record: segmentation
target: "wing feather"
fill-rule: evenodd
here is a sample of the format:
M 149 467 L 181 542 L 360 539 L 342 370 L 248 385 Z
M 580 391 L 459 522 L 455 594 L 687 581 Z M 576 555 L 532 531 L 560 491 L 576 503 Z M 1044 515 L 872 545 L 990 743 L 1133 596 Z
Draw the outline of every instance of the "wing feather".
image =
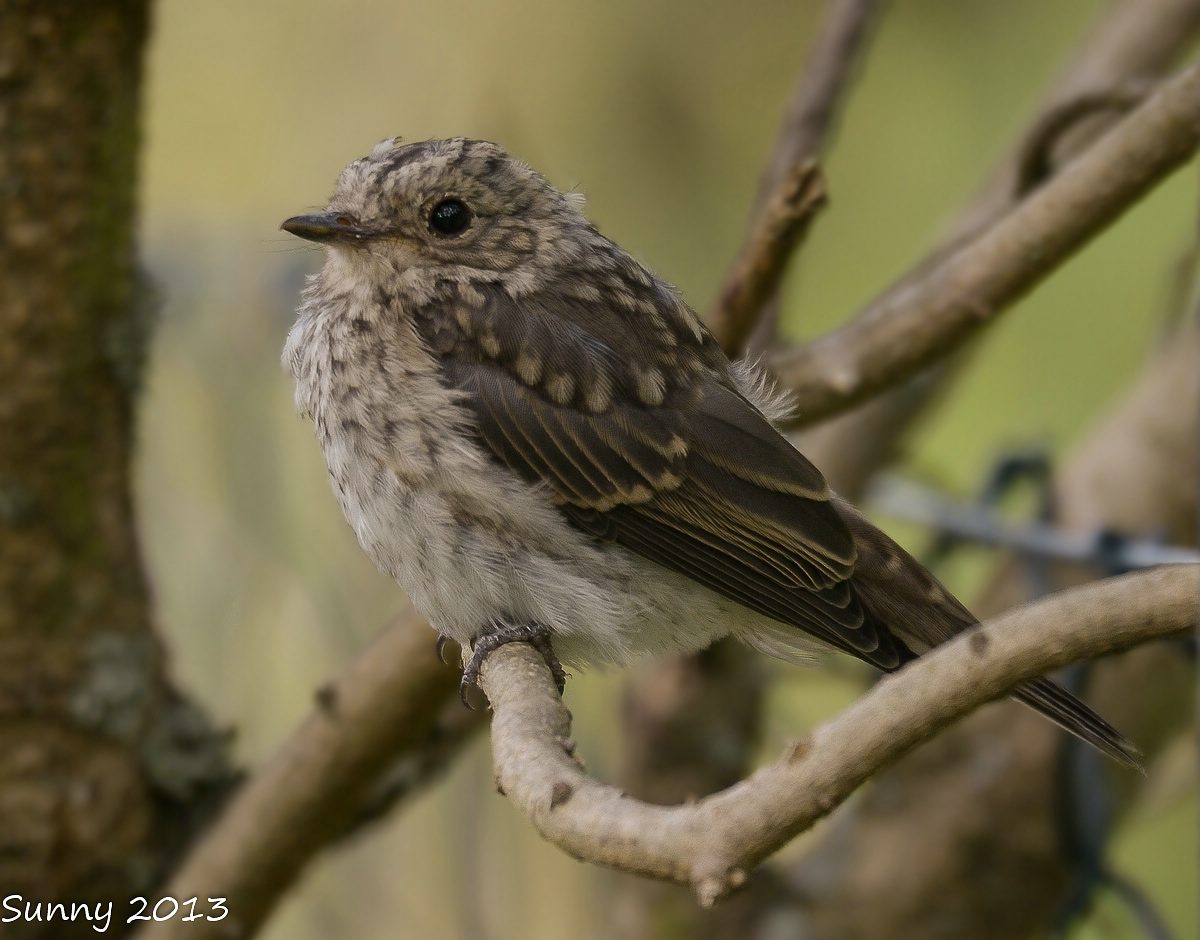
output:
M 688 344 L 686 329 L 659 329 L 663 344 L 633 344 L 615 329 L 612 305 L 589 321 L 574 304 L 568 326 L 552 331 L 547 305 L 532 297 L 529 318 L 497 301 L 485 306 L 487 315 L 476 329 L 463 331 L 449 348 L 437 346 L 449 384 L 463 392 L 481 439 L 497 459 L 530 481 L 545 484 L 570 523 L 596 538 L 611 540 L 762 615 L 795 627 L 885 669 L 896 668 L 907 653 L 865 611 L 850 581 L 856 562 L 855 544 L 820 473 L 737 391 L 727 362 L 699 329 Z M 462 322 L 463 317 L 451 312 L 433 319 L 439 332 Z M 552 370 L 570 363 L 570 381 Z M 485 333 L 495 340 L 482 345 L 471 338 Z M 536 349 L 521 344 L 536 333 Z M 548 368 L 529 367 L 534 355 Z

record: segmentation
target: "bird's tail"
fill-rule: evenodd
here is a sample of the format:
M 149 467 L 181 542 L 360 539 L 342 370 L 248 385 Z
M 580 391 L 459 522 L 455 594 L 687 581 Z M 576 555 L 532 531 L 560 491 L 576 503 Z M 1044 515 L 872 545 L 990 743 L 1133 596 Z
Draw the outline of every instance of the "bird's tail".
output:
M 1102 717 L 1060 686 L 1045 677 L 1019 685 L 1012 693 L 1014 697 L 1055 723 L 1064 730 L 1096 748 L 1119 762 L 1144 772 L 1141 754 L 1134 745 Z
M 1041 677 L 1021 684 L 1014 688 L 1010 695 L 1057 725 L 1065 731 L 1121 763 L 1144 773 L 1144 767 L 1141 753 L 1136 746 L 1100 715 L 1074 695 L 1049 678 Z M 901 665 L 919 657 L 907 648 L 902 640 L 897 643 L 901 649 Z
M 900 663 L 875 663 L 883 669 L 895 669 L 907 661 L 947 641 L 978 623 L 974 615 L 916 560 L 845 501 L 835 497 L 834 506 L 851 531 L 859 557 L 853 583 L 867 617 L 874 621 L 877 631 L 890 634 L 900 653 Z M 1039 678 L 1019 685 L 1011 694 L 1067 731 L 1122 763 L 1142 770 L 1140 755 L 1136 747 L 1093 710 L 1047 678 Z

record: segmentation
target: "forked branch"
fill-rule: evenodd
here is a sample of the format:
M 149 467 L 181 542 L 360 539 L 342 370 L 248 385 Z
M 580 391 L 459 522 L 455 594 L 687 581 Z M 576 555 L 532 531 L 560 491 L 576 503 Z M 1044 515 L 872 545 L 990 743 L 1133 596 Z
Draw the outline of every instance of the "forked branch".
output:
M 1200 65 L 1194 65 L 1167 82 L 1084 153 L 983 234 L 953 254 L 917 284 L 823 338 L 780 355 L 773 364 L 782 383 L 795 392 L 797 414 L 806 425 L 843 410 L 945 358 L 994 319 L 1000 311 L 1018 299 L 1192 155 L 1200 144 Z

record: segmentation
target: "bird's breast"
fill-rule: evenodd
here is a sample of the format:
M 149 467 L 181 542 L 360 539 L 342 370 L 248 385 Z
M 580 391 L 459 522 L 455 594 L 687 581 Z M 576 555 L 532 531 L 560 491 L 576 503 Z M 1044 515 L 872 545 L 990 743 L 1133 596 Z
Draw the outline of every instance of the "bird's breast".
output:
M 365 552 L 381 570 L 393 577 L 431 621 L 445 632 L 465 641 L 492 617 L 515 617 L 564 625 L 579 612 L 579 599 L 606 583 L 605 596 L 622 598 L 626 563 L 569 526 L 542 488 L 530 486 L 482 450 L 458 393 L 445 386 L 437 362 L 416 339 L 404 318 L 352 307 L 329 309 L 304 309 L 289 339 L 285 358 L 295 378 L 298 407 L 312 418 L 339 504 Z M 625 619 L 613 609 L 605 619 L 615 632 Z M 593 616 L 612 600 L 591 604 Z

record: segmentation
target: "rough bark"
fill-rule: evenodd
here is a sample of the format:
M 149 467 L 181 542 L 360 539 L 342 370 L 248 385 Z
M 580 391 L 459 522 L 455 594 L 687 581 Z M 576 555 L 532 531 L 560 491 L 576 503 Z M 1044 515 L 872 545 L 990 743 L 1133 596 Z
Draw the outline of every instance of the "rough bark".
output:
M 134 409 L 152 308 L 136 273 L 133 235 L 139 92 L 149 9 L 146 0 L 110 0 L 88 3 L 6 0 L 0 6 L 0 247 L 0 370 L 6 389 L 0 400 L 0 886 L 31 899 L 123 899 L 151 888 L 226 778 L 221 746 L 201 717 L 166 686 L 162 651 L 155 636 L 132 512 L 130 478 Z M 72 936 L 62 923 L 6 927 L 5 936 Z

